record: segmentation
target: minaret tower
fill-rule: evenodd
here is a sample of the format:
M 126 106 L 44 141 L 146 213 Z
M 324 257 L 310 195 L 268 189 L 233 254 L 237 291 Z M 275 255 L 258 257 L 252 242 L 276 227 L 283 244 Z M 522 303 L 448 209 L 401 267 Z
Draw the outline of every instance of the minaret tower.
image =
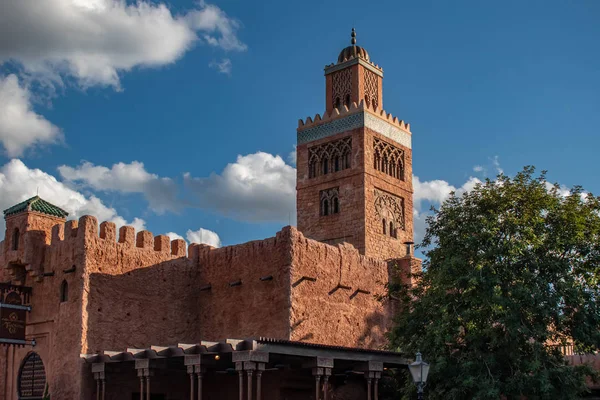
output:
M 356 32 L 352 28 L 351 45 L 342 50 L 336 63 L 325 67 L 326 89 L 325 114 L 299 121 L 297 132 L 297 213 L 298 229 L 310 238 L 332 244 L 347 242 L 352 244 L 364 255 L 385 260 L 400 258 L 407 255 L 406 242 L 413 242 L 412 156 L 410 125 L 383 111 L 383 70 L 370 61 L 369 55 L 365 49 L 356 45 Z

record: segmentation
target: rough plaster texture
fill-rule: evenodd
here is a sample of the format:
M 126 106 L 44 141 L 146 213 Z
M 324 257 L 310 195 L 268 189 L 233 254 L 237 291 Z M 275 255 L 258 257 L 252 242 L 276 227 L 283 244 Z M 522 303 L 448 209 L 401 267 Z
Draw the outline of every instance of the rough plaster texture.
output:
M 96 386 L 89 367 L 79 356 L 104 350 L 116 350 L 229 338 L 267 337 L 353 347 L 378 348 L 384 344 L 384 335 L 392 307 L 377 300 L 389 278 L 389 264 L 395 260 L 401 270 L 420 268 L 418 260 L 406 256 L 404 241 L 412 240 L 412 152 L 405 147 L 405 180 L 398 180 L 373 169 L 373 138 L 387 139 L 365 126 L 298 146 L 297 179 L 298 229 L 286 226 L 272 238 L 218 249 L 192 243 L 186 251 L 185 242 L 128 227 L 117 230 L 114 224 L 106 222 L 99 225 L 95 217 L 85 216 L 76 221 L 68 221 L 34 212 L 24 212 L 7 218 L 6 240 L 0 243 L 0 280 L 32 286 L 33 292 L 26 336 L 37 341 L 36 351 L 44 362 L 52 399 L 96 398 Z M 305 399 L 314 397 L 314 380 L 309 369 L 296 366 L 294 370 L 266 371 L 262 378 L 264 399 Z M 347 136 L 352 136 L 351 168 L 308 180 L 307 147 Z M 405 199 L 405 228 L 395 239 L 381 234 L 381 221 L 374 215 L 373 198 L 375 188 Z M 0 400 L 17 400 L 17 378 L 21 364 L 31 348 L 2 347 L 0 351 Z M 152 378 L 152 393 L 169 392 L 167 399 L 189 398 L 188 378 L 179 362 L 176 366 L 157 367 Z M 130 399 L 140 389 L 133 363 L 123 363 L 108 370 L 107 399 Z M 238 398 L 237 375 L 207 374 L 205 399 Z M 364 381 L 349 382 L 332 377 L 330 398 L 344 400 L 365 399 Z M 339 186 L 340 214 L 319 217 L 319 191 Z M 352 65 L 351 102 L 359 103 L 365 98 L 364 65 Z M 331 96 L 331 74 L 326 74 L 327 115 L 334 111 Z M 60 288 L 64 280 L 68 285 L 68 300 L 60 303 Z M 382 78 L 378 77 L 378 111 L 383 107 Z M 13 249 L 12 234 L 17 227 L 20 233 L 17 251 Z M 398 125 L 386 113 L 374 111 L 376 117 Z
M 397 259 L 406 256 L 405 241 L 413 242 L 412 157 L 412 150 L 397 143 L 392 144 L 404 151 L 404 180 L 397 179 L 375 169 L 373 156 L 373 138 L 388 142 L 393 141 L 368 128 L 363 127 L 297 146 L 297 213 L 298 229 L 308 237 L 327 243 L 334 244 L 345 242 L 352 244 L 361 254 L 383 260 Z M 308 156 L 310 147 L 342 138 L 352 136 L 352 145 L 351 168 L 315 177 L 309 178 Z M 404 200 L 404 229 L 398 229 L 397 238 L 383 233 L 381 220 L 375 213 L 375 189 L 389 193 Z M 339 187 L 340 213 L 324 216 L 320 216 L 320 190 Z
M 203 245 L 191 244 L 187 253 L 182 240 L 171 241 L 165 236 L 155 236 L 146 231 L 135 233 L 132 227 L 122 227 L 118 236 L 114 224 L 106 222 L 99 225 L 95 217 L 85 216 L 76 221 L 35 221 L 46 216 L 23 215 L 11 220 L 8 229 L 15 224 L 24 224 L 22 255 L 0 252 L 4 268 L 0 270 L 2 281 L 21 276 L 25 285 L 33 287 L 32 311 L 28 318 L 27 339 L 35 338 L 38 343 L 34 350 L 41 356 L 45 366 L 49 387 L 54 398 L 83 398 L 93 395 L 95 387 L 89 368 L 80 358 L 80 354 L 96 353 L 102 350 L 122 350 L 129 347 L 134 348 L 237 337 L 244 338 L 261 336 L 336 345 L 376 348 L 382 346 L 387 310 L 374 296 L 381 293 L 387 278 L 387 264 L 383 261 L 363 256 L 349 243 L 333 246 L 307 238 L 294 227 L 286 227 L 273 238 L 218 249 Z M 0 353 L 0 399 L 16 400 L 16 384 L 20 365 L 31 348 L 5 348 Z M 60 303 L 60 288 L 63 281 L 68 283 L 68 301 Z M 29 225 L 44 228 L 28 231 L 26 220 Z
M 300 232 L 294 231 L 292 277 L 291 340 L 295 340 L 352 347 L 377 348 L 384 344 L 384 334 L 387 312 L 382 303 L 375 296 L 383 294 L 385 285 L 388 280 L 388 267 L 386 262 L 359 255 L 359 251 L 349 244 L 329 245 L 305 238 Z

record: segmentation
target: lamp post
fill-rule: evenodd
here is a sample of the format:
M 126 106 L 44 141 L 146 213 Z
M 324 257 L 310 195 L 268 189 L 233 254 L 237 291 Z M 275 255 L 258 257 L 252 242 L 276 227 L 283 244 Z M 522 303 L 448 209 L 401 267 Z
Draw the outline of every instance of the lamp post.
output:
M 426 383 L 429 371 L 430 365 L 422 360 L 422 356 L 420 352 L 417 352 L 415 362 L 411 363 L 408 367 L 418 391 L 418 400 L 423 400 L 423 389 Z

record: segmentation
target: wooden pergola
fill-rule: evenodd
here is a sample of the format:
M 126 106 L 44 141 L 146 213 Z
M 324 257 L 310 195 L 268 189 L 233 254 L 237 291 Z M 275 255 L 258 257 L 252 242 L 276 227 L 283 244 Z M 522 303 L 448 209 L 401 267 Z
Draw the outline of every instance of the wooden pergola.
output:
M 311 375 L 314 380 L 314 400 L 328 400 L 330 378 L 335 375 L 351 374 L 365 379 L 367 400 L 378 400 L 378 390 L 379 380 L 384 369 L 406 367 L 409 361 L 400 354 L 394 352 L 324 345 L 265 338 L 254 339 L 228 339 L 220 342 L 204 341 L 194 344 L 179 344 L 172 346 L 153 346 L 143 349 L 129 348 L 124 351 L 104 351 L 98 354 L 82 355 L 83 359 L 90 364 L 96 383 L 96 400 L 107 400 L 106 391 L 114 377 L 124 387 L 123 375 L 138 378 L 139 400 L 151 400 L 156 384 L 164 391 L 164 386 L 188 395 L 190 400 L 202 400 L 206 390 L 209 377 L 237 375 L 237 383 L 229 379 L 226 384 L 230 394 L 234 385 L 238 400 L 263 400 L 264 390 L 263 374 L 273 371 L 271 388 L 266 397 L 270 399 L 275 387 L 279 388 L 284 381 L 296 376 L 306 388 L 306 378 Z M 186 372 L 190 381 L 182 389 L 182 380 L 175 380 L 175 376 L 182 377 Z M 136 375 L 130 374 L 135 369 Z M 223 394 L 222 399 L 229 398 Z

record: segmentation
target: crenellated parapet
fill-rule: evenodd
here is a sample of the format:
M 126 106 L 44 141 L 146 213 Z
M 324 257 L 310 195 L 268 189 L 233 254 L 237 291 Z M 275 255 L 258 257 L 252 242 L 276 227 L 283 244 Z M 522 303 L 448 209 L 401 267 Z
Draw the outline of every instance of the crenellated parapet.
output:
M 298 120 L 297 139 L 298 145 L 331 136 L 358 128 L 366 127 L 375 131 L 391 139 L 408 148 L 412 147 L 410 124 L 398 118 L 378 107 L 369 106 L 363 99 L 359 104 L 353 102 L 349 108 L 344 105 L 338 108 L 334 108 L 330 114 L 326 112 L 322 115 L 316 114 L 314 118 L 308 117 L 304 120 Z
M 395 116 L 378 107 L 371 107 L 361 100 L 359 104 L 353 102 L 349 108 L 345 104 L 338 108 L 334 108 L 331 113 L 323 113 L 323 116 L 317 113 L 313 119 L 309 115 L 305 120 L 301 119 L 298 120 L 298 126 L 297 130 L 300 131 L 311 128 L 342 118 L 361 112 L 365 111 L 382 119 L 392 125 L 410 134 L 410 124 L 404 121 L 399 119 Z

